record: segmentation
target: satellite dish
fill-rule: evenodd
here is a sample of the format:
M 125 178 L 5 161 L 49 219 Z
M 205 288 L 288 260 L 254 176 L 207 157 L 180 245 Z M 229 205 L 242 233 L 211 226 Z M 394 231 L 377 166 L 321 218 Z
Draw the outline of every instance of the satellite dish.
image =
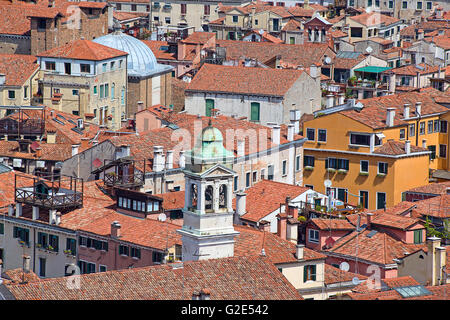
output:
M 368 46 L 366 49 L 366 52 L 369 54 L 373 52 L 373 51 L 372 47 Z
M 331 187 L 332 183 L 332 181 L 328 179 L 324 181 L 324 186 L 328 188 Z
M 326 58 L 325 56 L 324 63 L 328 65 L 331 64 L 331 58 L 327 56 Z
M 348 263 L 344 261 L 345 262 L 342 262 L 339 266 L 340 270 L 345 271 L 349 271 L 350 267 Z
M 163 213 L 161 213 L 160 215 L 159 213 L 158 220 L 162 222 L 166 221 L 166 217 L 167 218 L 165 214 Z
M 355 277 L 352 279 L 352 283 L 355 285 L 359 285 L 360 284 L 360 280 L 357 278 L 359 277 Z

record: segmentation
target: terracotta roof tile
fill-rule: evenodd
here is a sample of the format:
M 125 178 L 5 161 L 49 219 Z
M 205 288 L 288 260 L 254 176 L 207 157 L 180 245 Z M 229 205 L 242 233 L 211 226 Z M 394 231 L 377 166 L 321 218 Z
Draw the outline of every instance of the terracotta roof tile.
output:
M 5 270 L 3 274 L 2 275 L 3 281 L 4 279 L 4 284 L 17 284 L 22 283 L 25 279 L 25 282 L 31 283 L 32 282 L 38 282 L 42 280 L 32 271 L 31 270 L 27 273 L 24 272 L 22 268 L 16 268 L 18 269 L 13 269 Z
M 351 272 L 340 270 L 341 269 L 335 267 L 328 264 L 325 264 L 325 274 L 324 281 L 326 285 L 335 284 L 345 282 L 350 282 L 356 277 L 361 281 L 367 279 L 367 276 L 362 275 L 353 273 Z
M 419 201 L 415 202 L 416 206 L 415 211 L 420 214 L 423 215 L 431 216 L 439 218 L 450 218 L 450 194 L 445 194 L 439 196 Z
M 405 147 L 405 143 L 398 141 L 391 140 L 386 142 L 381 146 L 375 149 L 373 153 L 375 154 L 392 155 L 404 155 L 406 154 Z M 411 144 L 410 149 L 411 154 L 417 153 L 420 152 L 426 152 L 430 151 L 428 149 L 412 145 Z
M 439 69 L 439 66 L 433 66 L 423 63 L 419 64 L 422 68 L 418 68 L 417 66 L 412 64 L 388 70 L 389 71 L 385 71 L 382 73 L 394 73 L 397 75 L 407 75 L 416 76 L 418 71 L 421 75 L 436 73 L 437 73 Z
M 302 31 L 300 22 L 294 19 L 290 19 L 285 25 L 282 29 L 282 31 Z
M 5 86 L 23 86 L 28 79 L 39 69 L 39 65 L 36 62 L 37 60 L 35 56 L 28 55 L 10 54 L 0 54 L 0 74 L 5 74 Z
M 171 60 L 176 60 L 175 54 L 167 52 L 166 50 L 162 50 L 162 47 L 168 47 L 168 42 L 164 41 L 142 40 L 142 42 L 148 46 L 152 51 L 156 58 L 156 59 Z
M 66 277 L 49 279 L 22 285 L 11 285 L 7 287 L 17 300 L 129 300 L 191 300 L 193 292 L 208 288 L 211 300 L 273 300 L 297 300 L 303 298 L 297 291 L 277 269 L 266 259 L 262 257 L 235 258 L 214 259 L 194 262 L 184 262 L 182 268 L 175 269 L 167 265 L 128 269 L 90 274 L 81 276 L 82 290 L 68 289 Z
M 245 191 L 246 195 L 246 209 L 247 213 L 242 216 L 243 219 L 256 222 L 262 219 L 267 215 L 280 208 L 280 204 L 285 202 L 287 196 L 293 199 L 309 190 L 309 188 L 268 180 L 262 180 Z M 233 199 L 233 206 L 235 207 L 236 199 Z
M 450 181 L 446 181 L 444 182 L 436 183 L 432 183 L 422 186 L 411 189 L 406 192 L 419 193 L 423 193 L 427 194 L 440 195 L 447 194 L 447 189 L 450 188 Z
M 450 284 L 445 284 L 440 286 L 426 286 L 425 288 L 431 292 L 431 295 L 419 296 L 408 298 L 404 298 L 395 290 L 381 291 L 377 292 L 361 293 L 347 293 L 345 294 L 353 300 L 448 300 L 448 290 L 450 290 Z
M 42 52 L 37 55 L 40 57 L 48 57 L 63 58 L 83 60 L 87 60 L 98 61 L 110 59 L 115 57 L 124 56 L 128 55 L 128 53 L 123 51 L 118 50 L 105 46 L 89 40 L 76 40 L 65 45 L 58 47 Z
M 368 26 L 373 26 L 383 24 L 387 26 L 395 23 L 400 21 L 399 19 L 376 12 L 373 12 L 369 13 L 363 13 L 359 15 L 353 16 L 349 18 L 363 25 Z
M 319 230 L 354 230 L 355 226 L 346 220 L 344 219 L 334 219 L 318 218 L 314 218 L 309 220 L 309 223 L 311 223 L 315 225 L 319 228 Z

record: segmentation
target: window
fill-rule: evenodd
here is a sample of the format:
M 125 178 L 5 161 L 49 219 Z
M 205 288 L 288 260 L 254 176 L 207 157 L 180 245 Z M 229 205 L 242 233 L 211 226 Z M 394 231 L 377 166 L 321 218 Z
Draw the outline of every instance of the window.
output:
M 163 254 L 159 252 L 153 251 L 152 256 L 152 258 L 153 262 L 160 263 L 163 261 Z
M 359 145 L 366 146 L 370 146 L 370 135 L 359 134 L 351 133 L 350 136 L 350 143 L 353 145 Z
M 121 4 L 117 3 L 116 4 L 116 8 L 117 10 L 121 10 L 122 8 L 121 9 Z
M 310 242 L 317 243 L 319 242 L 319 232 L 318 230 L 310 229 L 309 230 L 309 237 L 308 241 Z
M 204 5 L 204 15 L 210 15 L 210 5 Z
M 373 0 L 368 0 L 368 7 L 369 7 L 373 5 Z
M 46 259 L 44 258 L 39 258 L 39 276 L 41 277 L 45 277 L 46 275 Z
M 415 136 L 415 124 L 410 124 L 409 127 L 409 135 L 410 137 Z
M 205 102 L 206 103 L 205 108 L 206 106 L 205 112 L 205 116 L 210 117 L 212 116 L 212 109 L 214 109 L 214 100 L 212 99 L 206 99 Z
M 45 29 L 46 27 L 46 19 L 39 19 L 38 22 L 38 29 Z
M 300 169 L 300 155 L 299 155 L 297 156 L 296 157 L 296 162 L 295 167 L 296 169 L 294 170 L 299 171 Z
M 378 192 L 377 193 L 377 209 L 383 209 L 386 205 L 386 193 Z
M 254 22 L 255 25 L 258 25 L 258 19 L 255 19 Z
M 447 145 L 443 144 L 440 144 L 439 149 L 439 157 L 444 158 L 446 158 L 447 153 L 446 148 L 447 150 Z
M 441 120 L 440 123 L 440 132 L 443 133 L 447 133 L 447 121 L 443 120 Z
M 102 71 L 104 74 L 107 70 L 107 63 L 103 63 L 102 66 Z
M 133 4 L 131 6 L 131 11 L 137 11 L 137 5 Z
M 77 89 L 73 89 L 72 91 L 72 95 L 77 96 L 79 95 L 79 91 Z
M 111 90 L 111 100 L 115 99 L 115 83 L 112 83 Z
M 236 192 L 238 189 L 238 176 L 235 176 L 234 179 L 234 191 Z
M 428 126 L 428 131 L 429 135 L 431 133 L 433 133 L 433 127 L 434 129 L 433 122 L 431 119 L 430 122 L 429 120 L 427 124 Z
M 265 179 L 265 169 L 261 169 L 261 175 L 260 176 L 261 180 Z
M 46 248 L 48 244 L 48 234 L 40 232 L 38 232 L 38 237 L 37 246 L 39 247 Z
M 119 254 L 122 255 L 129 256 L 129 248 L 128 246 L 120 245 L 119 246 Z
M 132 247 L 131 250 L 131 257 L 137 258 L 140 259 L 141 257 L 141 253 L 140 249 Z
M 24 228 L 18 227 L 14 226 L 16 227 L 13 227 L 13 237 L 19 239 L 27 244 L 29 243 L 29 230 Z
M 232 18 L 233 23 L 237 23 L 238 21 L 238 16 L 237 15 L 233 15 Z
M 105 93 L 104 97 L 107 98 L 109 95 L 109 84 L 105 84 Z
M 99 265 L 99 272 L 106 272 L 107 271 L 107 267 L 103 265 Z
M 250 172 L 247 172 L 246 175 L 246 188 L 249 188 L 250 186 Z
M 427 5 L 426 3 L 427 7 L 427 10 L 431 10 L 432 8 L 432 2 L 431 1 L 427 1 Z
M 170 17 L 165 17 L 165 22 L 166 24 L 170 24 L 171 22 L 171 21 Z
M 337 169 L 342 170 L 347 170 L 348 172 L 349 168 L 349 160 L 347 159 L 338 159 Z
M 289 37 L 289 44 L 295 44 L 295 37 Z
M 430 160 L 434 160 L 436 157 L 436 147 L 435 145 L 432 145 L 428 146 L 429 151 L 431 151 L 430 158 Z
M 362 36 L 362 28 L 361 28 L 354 27 L 350 28 L 351 33 L 351 37 L 354 38 L 361 38 Z
M 327 130 L 323 129 L 318 129 L 318 141 L 321 142 L 326 142 L 327 140 Z
M 256 102 L 252 102 L 251 105 L 251 115 L 250 120 L 253 121 L 259 121 L 260 119 L 260 103 Z
M 254 171 L 252 175 L 252 179 L 253 183 L 256 183 L 257 179 L 257 173 L 259 172 L 255 171 Z
M 273 165 L 269 165 L 268 168 L 268 175 L 267 179 L 269 180 L 273 180 L 274 176 L 274 167 Z
M 422 10 L 422 2 L 417 2 L 417 10 Z
M 304 282 L 311 281 L 316 281 L 316 265 L 306 265 L 308 266 L 304 266 Z
M 425 134 L 425 122 L 420 122 L 419 127 L 419 134 L 421 135 Z
M 59 237 L 55 235 L 49 235 L 49 249 L 55 252 L 58 252 L 59 250 Z
M 400 140 L 404 140 L 405 138 L 405 131 L 407 130 L 403 129 L 400 129 Z
M 314 141 L 315 139 L 315 129 L 313 128 L 307 128 L 307 140 L 310 141 Z
M 403 1 L 402 3 L 402 7 L 403 9 L 407 9 L 407 1 Z
M 96 95 L 97 95 L 98 91 L 97 90 L 97 86 L 94 86 L 93 89 L 93 94 Z
M 388 4 L 388 8 L 390 9 L 394 9 L 393 8 L 394 1 L 392 0 L 390 0 Z
M 422 241 L 423 230 L 414 230 L 414 244 L 420 244 L 424 241 Z
M 314 156 L 306 156 L 305 154 L 304 159 L 304 167 L 314 167 Z
M 378 165 L 378 174 L 382 174 L 386 175 L 388 171 L 388 163 L 383 162 L 379 162 Z
M 369 198 L 368 200 L 369 195 L 368 191 L 360 191 L 359 193 L 360 199 L 359 197 L 359 202 L 363 207 L 364 208 L 368 209 L 368 204 Z
M 23 90 L 24 94 L 24 99 L 28 99 L 28 86 L 24 86 L 24 92 Z
M 8 98 L 11 99 L 15 99 L 15 90 L 8 90 Z
M 347 202 L 347 189 L 339 188 L 337 190 L 337 199 L 344 202 Z
M 94 263 L 91 263 L 83 261 L 80 260 L 78 263 L 80 269 L 80 273 L 83 274 L 95 273 L 95 270 L 96 268 Z
M 70 251 L 70 254 L 75 255 L 76 255 L 76 239 L 68 238 L 66 240 L 66 250 Z
M 88 64 L 80 64 L 80 69 L 81 73 L 90 73 L 90 65 Z
M 360 163 L 360 172 L 367 173 L 368 173 L 369 169 L 369 161 L 365 160 L 361 160 Z
M 432 131 L 436 132 L 439 132 L 439 120 L 434 120 L 434 130 Z
M 335 158 L 327 158 L 329 159 L 325 159 L 325 168 L 328 169 L 328 168 L 333 169 L 337 169 L 337 159 Z
M 121 105 L 124 105 L 125 103 L 125 90 L 126 89 L 122 88 L 121 93 Z
M 0 223 L 0 234 L 4 234 L 4 224 L 2 223 Z M 1 256 L 0 258 L 1 260 Z
M 104 97 L 104 85 L 100 85 L 100 99 L 103 99 Z
M 375 5 L 376 7 L 380 7 L 380 0 L 375 0 Z
M 186 14 L 187 10 L 187 5 L 182 3 L 181 6 L 181 12 L 182 16 L 184 14 Z
M 282 163 L 282 174 L 283 176 L 287 175 L 287 160 L 283 160 Z
M 85 237 L 80 236 L 79 238 L 79 242 L 80 246 L 88 247 L 87 246 L 87 238 Z
M 54 61 L 46 61 L 45 64 L 45 69 L 50 71 L 54 70 L 52 71 L 56 70 L 56 65 Z

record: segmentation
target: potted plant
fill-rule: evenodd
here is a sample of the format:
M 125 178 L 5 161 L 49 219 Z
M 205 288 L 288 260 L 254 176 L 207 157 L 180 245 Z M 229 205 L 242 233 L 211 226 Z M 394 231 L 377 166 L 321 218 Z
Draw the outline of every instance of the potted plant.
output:
M 335 173 L 336 171 L 336 169 L 332 168 L 327 168 L 327 172 L 331 173 Z
M 73 255 L 71 250 L 64 250 L 64 253 L 68 255 Z
M 300 216 L 299 215 L 298 220 L 300 223 L 305 223 L 307 220 L 305 216 Z
M 377 177 L 384 177 L 387 175 L 383 173 L 379 173 L 378 172 Z
M 38 248 L 42 248 L 42 245 L 39 243 L 37 243 L 36 246 Z
M 339 168 L 338 173 L 342 174 L 346 174 L 348 171 L 345 169 L 340 169 Z
M 304 169 L 306 171 L 312 171 L 314 168 L 315 167 L 309 166 L 305 166 Z
M 359 172 L 359 175 L 362 176 L 367 176 L 370 174 L 367 172 Z

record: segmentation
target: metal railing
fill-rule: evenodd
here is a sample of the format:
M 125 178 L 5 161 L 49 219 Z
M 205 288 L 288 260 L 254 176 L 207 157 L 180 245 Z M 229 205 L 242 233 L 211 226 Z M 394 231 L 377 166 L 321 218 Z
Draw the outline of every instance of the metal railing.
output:
M 127 175 L 119 175 L 110 173 L 106 173 L 104 176 L 104 181 L 105 185 L 110 186 L 140 186 L 144 185 L 144 173 L 138 172 L 140 173 L 136 173 Z
M 81 192 L 76 192 L 71 194 L 67 193 L 62 193 L 50 194 L 35 192 L 31 190 L 26 190 L 26 188 L 17 188 L 16 190 L 15 197 L 16 201 L 41 207 L 52 208 L 74 206 L 82 205 L 82 198 L 83 196 Z

